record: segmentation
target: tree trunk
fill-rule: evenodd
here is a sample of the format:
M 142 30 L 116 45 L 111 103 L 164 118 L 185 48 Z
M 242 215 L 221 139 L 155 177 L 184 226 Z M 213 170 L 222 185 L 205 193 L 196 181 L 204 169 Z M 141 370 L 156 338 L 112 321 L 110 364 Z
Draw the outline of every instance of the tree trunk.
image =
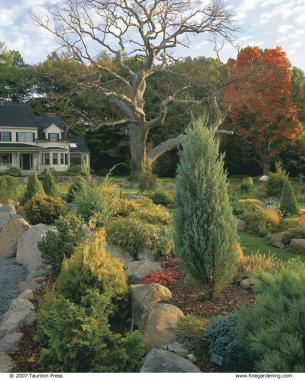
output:
M 131 169 L 132 173 L 131 174 L 132 178 L 136 180 L 140 171 L 142 167 L 144 167 L 148 164 L 147 155 L 146 143 L 147 139 L 147 131 L 143 128 L 139 127 L 139 126 L 134 124 L 130 124 L 129 127 L 130 150 L 131 156 L 131 164 L 132 168 Z
M 264 152 L 259 153 L 259 162 L 260 166 L 263 171 L 263 175 L 268 175 L 271 169 L 271 163 L 268 155 L 265 150 Z
M 262 165 L 263 173 L 264 175 L 268 175 L 271 169 L 271 166 L 270 161 L 264 161 L 263 163 L 262 161 Z

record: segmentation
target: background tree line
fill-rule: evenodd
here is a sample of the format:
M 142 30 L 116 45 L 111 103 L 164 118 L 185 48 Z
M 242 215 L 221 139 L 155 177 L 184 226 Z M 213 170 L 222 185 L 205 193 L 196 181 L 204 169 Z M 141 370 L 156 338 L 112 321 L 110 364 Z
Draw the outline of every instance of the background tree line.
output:
M 98 174 L 104 174 L 115 164 L 123 161 L 126 165 L 117 168 L 117 174 L 129 174 L 130 153 L 127 127 L 123 125 L 103 125 L 97 129 L 97 120 L 118 119 L 122 117 L 117 107 L 101 94 L 86 88 L 81 92 L 76 84 L 85 73 L 84 67 L 73 59 L 53 53 L 42 63 L 35 65 L 26 64 L 18 51 L 9 51 L 2 42 L 0 46 L 0 102 L 30 102 L 38 114 L 55 113 L 63 118 L 68 126 L 70 135 L 82 137 L 86 140 L 92 153 L 92 167 Z M 160 101 L 171 94 L 186 83 L 191 85 L 186 94 L 187 100 L 205 96 L 206 86 L 214 87 L 223 81 L 227 74 L 228 66 L 223 64 L 217 59 L 202 57 L 192 58 L 188 57 L 180 61 L 172 64 L 166 72 L 159 72 L 148 79 L 145 101 L 145 107 L 148 117 L 157 113 Z M 247 109 L 235 108 L 236 112 L 226 118 L 224 128 L 235 131 L 233 136 L 221 136 L 221 148 L 225 153 L 225 165 L 231 175 L 259 175 L 262 171 L 258 156 L 259 147 L 251 142 L 245 143 L 245 139 L 238 129 L 242 124 L 243 130 L 250 130 L 253 123 L 253 116 L 257 121 L 257 110 Z M 156 127 L 149 133 L 148 145 L 153 146 L 184 131 L 192 116 L 208 110 L 209 105 L 186 105 L 178 103 L 170 106 L 163 127 Z M 270 159 L 271 168 L 280 159 L 292 176 L 305 175 L 305 138 L 303 130 L 292 139 L 288 138 L 278 143 L 274 154 Z M 292 67 L 290 82 L 285 84 L 290 88 L 289 97 L 289 107 L 294 107 L 294 116 L 301 124 L 305 122 L 305 74 L 300 68 Z M 177 148 L 162 155 L 154 165 L 154 171 L 160 176 L 175 176 L 177 161 Z M 229 88 L 219 94 L 219 105 L 225 104 L 227 96 L 238 96 Z M 244 59 L 254 54 L 250 47 L 250 52 L 243 48 L 243 56 L 240 52 L 234 67 L 238 67 L 238 59 Z M 116 61 L 105 54 L 99 57 L 111 67 L 116 65 Z M 278 85 L 279 77 L 269 79 L 273 84 L 273 91 Z M 273 52 L 272 65 L 276 59 L 285 59 Z M 257 88 L 252 88 L 253 93 L 263 90 L 256 84 Z M 131 65 L 137 66 L 137 59 L 133 58 Z M 269 70 L 267 75 L 272 76 L 276 70 Z M 269 108 L 275 108 L 274 103 L 270 102 Z M 111 79 L 104 73 L 104 80 Z M 279 129 L 275 124 L 275 134 Z M 260 61 L 260 70 L 262 70 L 262 61 Z M 247 102 L 252 101 L 248 96 Z

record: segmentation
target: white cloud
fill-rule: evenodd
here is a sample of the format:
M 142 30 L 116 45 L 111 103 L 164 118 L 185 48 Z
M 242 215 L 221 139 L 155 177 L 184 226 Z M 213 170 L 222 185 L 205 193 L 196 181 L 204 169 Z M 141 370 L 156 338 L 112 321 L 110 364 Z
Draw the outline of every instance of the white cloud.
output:
M 279 29 L 279 32 L 283 34 L 287 33 L 290 29 L 293 29 L 293 25 L 282 24 L 284 25 L 280 25 L 278 31 Z
M 276 46 L 282 46 L 294 64 L 301 65 L 305 70 L 305 0 L 225 0 L 227 9 L 236 15 L 235 19 L 241 26 L 241 33 L 236 35 L 236 44 L 241 47 L 249 45 L 259 45 L 265 48 L 272 48 Z M 35 26 L 31 18 L 31 13 L 45 14 L 47 8 L 55 4 L 58 0 L 0 0 L 0 41 L 4 41 L 10 49 L 19 49 L 27 62 L 39 62 L 60 44 L 57 39 L 48 32 L 42 28 Z M 190 55 L 195 56 L 199 55 L 214 56 L 213 45 L 201 37 L 191 37 L 190 49 L 186 49 L 183 55 Z M 220 55 L 225 60 L 236 55 L 236 49 L 227 43 Z M 205 5 L 211 0 L 201 0 L 201 4 Z M 181 52 L 179 48 L 177 55 Z
M 7 8 L 0 8 L 0 25 L 3 27 L 7 27 L 13 25 L 15 21 L 16 17 L 17 17 L 20 15 L 21 11 L 19 7 L 14 7 L 9 9 Z

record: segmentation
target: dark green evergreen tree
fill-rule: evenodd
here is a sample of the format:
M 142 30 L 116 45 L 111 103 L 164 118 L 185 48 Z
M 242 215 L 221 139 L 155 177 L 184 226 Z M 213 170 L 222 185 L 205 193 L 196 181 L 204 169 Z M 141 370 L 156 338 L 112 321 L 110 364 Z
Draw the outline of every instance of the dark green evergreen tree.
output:
M 201 118 L 193 122 L 193 127 L 188 130 L 188 137 L 183 149 L 180 153 L 180 161 L 177 172 L 175 204 L 173 221 L 175 250 L 185 269 L 203 288 L 207 297 L 212 298 L 222 291 L 225 286 L 232 280 L 234 274 L 236 258 L 233 247 L 237 237 L 236 220 L 233 214 L 229 201 L 227 178 L 223 166 L 223 158 L 219 153 L 219 144 L 212 131 L 207 128 L 205 120 Z
M 59 194 L 58 193 L 55 180 L 53 175 L 50 169 L 49 168 L 44 171 L 43 188 L 46 194 L 51 196 L 53 197 L 55 197 Z
M 299 208 L 295 195 L 294 190 L 289 180 L 286 180 L 283 185 L 280 202 L 280 209 L 284 216 L 290 216 L 297 215 L 299 212 Z
M 25 192 L 23 196 L 22 201 L 24 203 L 29 200 L 35 195 L 45 195 L 45 192 L 41 183 L 38 178 L 37 174 L 34 170 L 29 176 Z

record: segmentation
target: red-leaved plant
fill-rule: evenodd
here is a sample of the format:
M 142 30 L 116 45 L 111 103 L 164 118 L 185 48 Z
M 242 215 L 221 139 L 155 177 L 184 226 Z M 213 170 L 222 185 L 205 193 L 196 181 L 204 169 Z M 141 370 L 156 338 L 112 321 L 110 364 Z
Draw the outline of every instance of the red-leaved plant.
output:
M 146 276 L 140 279 L 140 283 L 145 284 L 158 283 L 164 286 L 169 286 L 171 285 L 181 277 L 181 273 L 177 271 L 168 269 L 167 270 L 159 271 L 153 271 L 151 272 Z

